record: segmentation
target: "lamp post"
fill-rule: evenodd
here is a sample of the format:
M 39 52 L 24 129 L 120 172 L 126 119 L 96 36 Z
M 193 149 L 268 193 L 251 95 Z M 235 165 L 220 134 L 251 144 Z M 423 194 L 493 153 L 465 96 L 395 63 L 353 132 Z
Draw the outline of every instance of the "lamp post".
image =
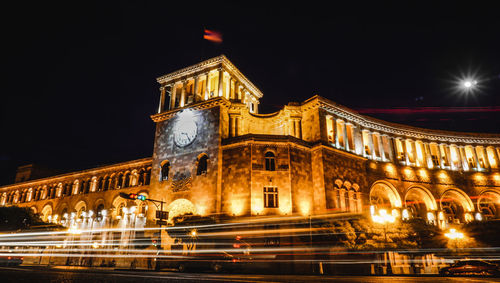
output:
M 388 243 L 387 234 L 387 225 L 390 223 L 394 223 L 396 219 L 393 215 L 388 214 L 386 210 L 384 209 L 380 209 L 377 214 L 372 214 L 372 218 L 373 222 L 378 223 L 383 225 L 385 243 L 386 248 Z M 392 274 L 392 269 L 389 257 L 389 254 L 387 253 L 388 256 L 387 261 L 387 274 Z
M 464 238 L 465 237 L 463 233 L 459 232 L 457 232 L 457 230 L 453 228 L 450 228 L 448 232 L 448 233 L 443 234 L 451 241 L 453 241 L 455 248 L 455 252 L 459 251 L 458 250 L 458 241 Z

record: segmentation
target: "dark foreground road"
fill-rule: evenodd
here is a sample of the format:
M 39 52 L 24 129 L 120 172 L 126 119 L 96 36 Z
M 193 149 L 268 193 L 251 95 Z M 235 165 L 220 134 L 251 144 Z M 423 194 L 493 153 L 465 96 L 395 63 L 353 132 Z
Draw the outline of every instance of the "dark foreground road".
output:
M 142 282 L 146 283 L 167 282 L 280 282 L 347 282 L 351 283 L 364 282 L 372 283 L 393 282 L 403 283 L 410 282 L 459 282 L 463 283 L 476 282 L 500 282 L 500 278 L 458 277 L 440 277 L 436 276 L 422 277 L 395 276 L 391 277 L 357 276 L 313 276 L 305 275 L 301 276 L 289 275 L 256 275 L 193 273 L 163 272 L 135 271 L 123 271 L 107 269 L 79 269 L 35 267 L 0 267 L 0 282 L 40 282 L 63 283 L 92 282 L 92 283 L 109 282 Z

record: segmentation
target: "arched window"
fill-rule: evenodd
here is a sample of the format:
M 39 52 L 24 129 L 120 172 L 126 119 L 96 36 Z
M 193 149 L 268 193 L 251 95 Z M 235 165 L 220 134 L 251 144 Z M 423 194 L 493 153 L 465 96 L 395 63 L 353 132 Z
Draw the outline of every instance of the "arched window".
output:
M 145 185 L 149 185 L 150 184 L 151 174 L 151 167 L 148 167 L 145 172 Z
M 168 180 L 169 173 L 170 167 L 170 163 L 167 161 L 163 163 L 161 167 L 160 181 Z
M 104 179 L 104 181 L 103 190 L 106 191 L 109 189 L 110 185 L 110 177 L 108 176 L 107 175 Z
M 208 157 L 205 153 L 198 158 L 197 175 L 207 174 L 208 161 Z
M 265 170 L 268 171 L 274 171 L 276 170 L 275 161 L 275 155 L 274 153 L 269 151 L 265 153 Z
M 97 191 L 102 191 L 103 189 L 104 184 L 104 180 L 103 177 L 99 177 L 97 181 Z
M 123 174 L 120 172 L 118 175 L 118 179 L 117 183 L 116 188 L 119 189 L 123 187 Z
M 142 167 L 139 171 L 138 176 L 138 184 L 136 185 L 141 186 L 145 184 L 144 182 L 145 176 L 145 172 L 143 168 Z
M 130 172 L 126 172 L 124 176 L 124 183 L 123 187 L 125 188 L 130 186 L 130 179 L 131 177 Z

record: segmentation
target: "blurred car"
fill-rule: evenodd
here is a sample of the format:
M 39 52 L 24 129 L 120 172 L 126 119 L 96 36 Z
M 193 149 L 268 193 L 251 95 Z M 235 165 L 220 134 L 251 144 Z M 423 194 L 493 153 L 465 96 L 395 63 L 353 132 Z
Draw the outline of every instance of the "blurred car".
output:
M 496 275 L 500 274 L 499 270 L 497 265 L 485 261 L 479 260 L 459 260 L 448 267 L 442 268 L 439 272 L 443 275 L 454 275 L 458 274 L 465 275 Z
M 181 272 L 189 271 L 196 272 L 205 272 L 209 271 L 214 272 L 228 271 L 234 269 L 234 263 L 240 261 L 232 255 L 223 251 L 210 254 L 202 254 L 195 256 L 182 256 L 177 258 L 159 259 L 155 259 L 156 265 L 156 270 L 159 270 L 167 268 L 170 269 L 175 269 Z
M 22 257 L 14 256 L 0 256 L 0 266 L 17 266 L 23 263 L 23 259 Z

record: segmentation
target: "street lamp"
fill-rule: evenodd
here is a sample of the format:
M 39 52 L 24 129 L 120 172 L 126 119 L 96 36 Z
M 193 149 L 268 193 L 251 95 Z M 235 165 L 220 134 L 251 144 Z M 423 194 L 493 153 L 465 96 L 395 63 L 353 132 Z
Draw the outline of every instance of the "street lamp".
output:
M 384 209 L 380 209 L 377 214 L 372 214 L 372 220 L 376 223 L 382 224 L 384 229 L 384 235 L 386 247 L 388 242 L 387 237 L 387 225 L 390 223 L 394 223 L 396 219 L 395 216 L 391 215 L 386 212 L 388 211 Z M 387 274 L 392 274 L 392 269 L 389 257 L 388 256 L 387 265 Z M 389 256 L 389 254 L 386 255 Z
M 446 237 L 452 240 L 464 239 L 464 234 L 460 232 L 457 232 L 456 229 L 452 228 L 448 230 L 450 231 L 449 232 L 444 234 Z
M 457 230 L 453 228 L 449 229 L 449 232 L 444 234 L 449 240 L 453 241 L 455 248 L 455 252 L 459 251 L 458 250 L 458 241 L 464 238 L 465 237 L 463 233 L 459 232 L 457 232 Z

